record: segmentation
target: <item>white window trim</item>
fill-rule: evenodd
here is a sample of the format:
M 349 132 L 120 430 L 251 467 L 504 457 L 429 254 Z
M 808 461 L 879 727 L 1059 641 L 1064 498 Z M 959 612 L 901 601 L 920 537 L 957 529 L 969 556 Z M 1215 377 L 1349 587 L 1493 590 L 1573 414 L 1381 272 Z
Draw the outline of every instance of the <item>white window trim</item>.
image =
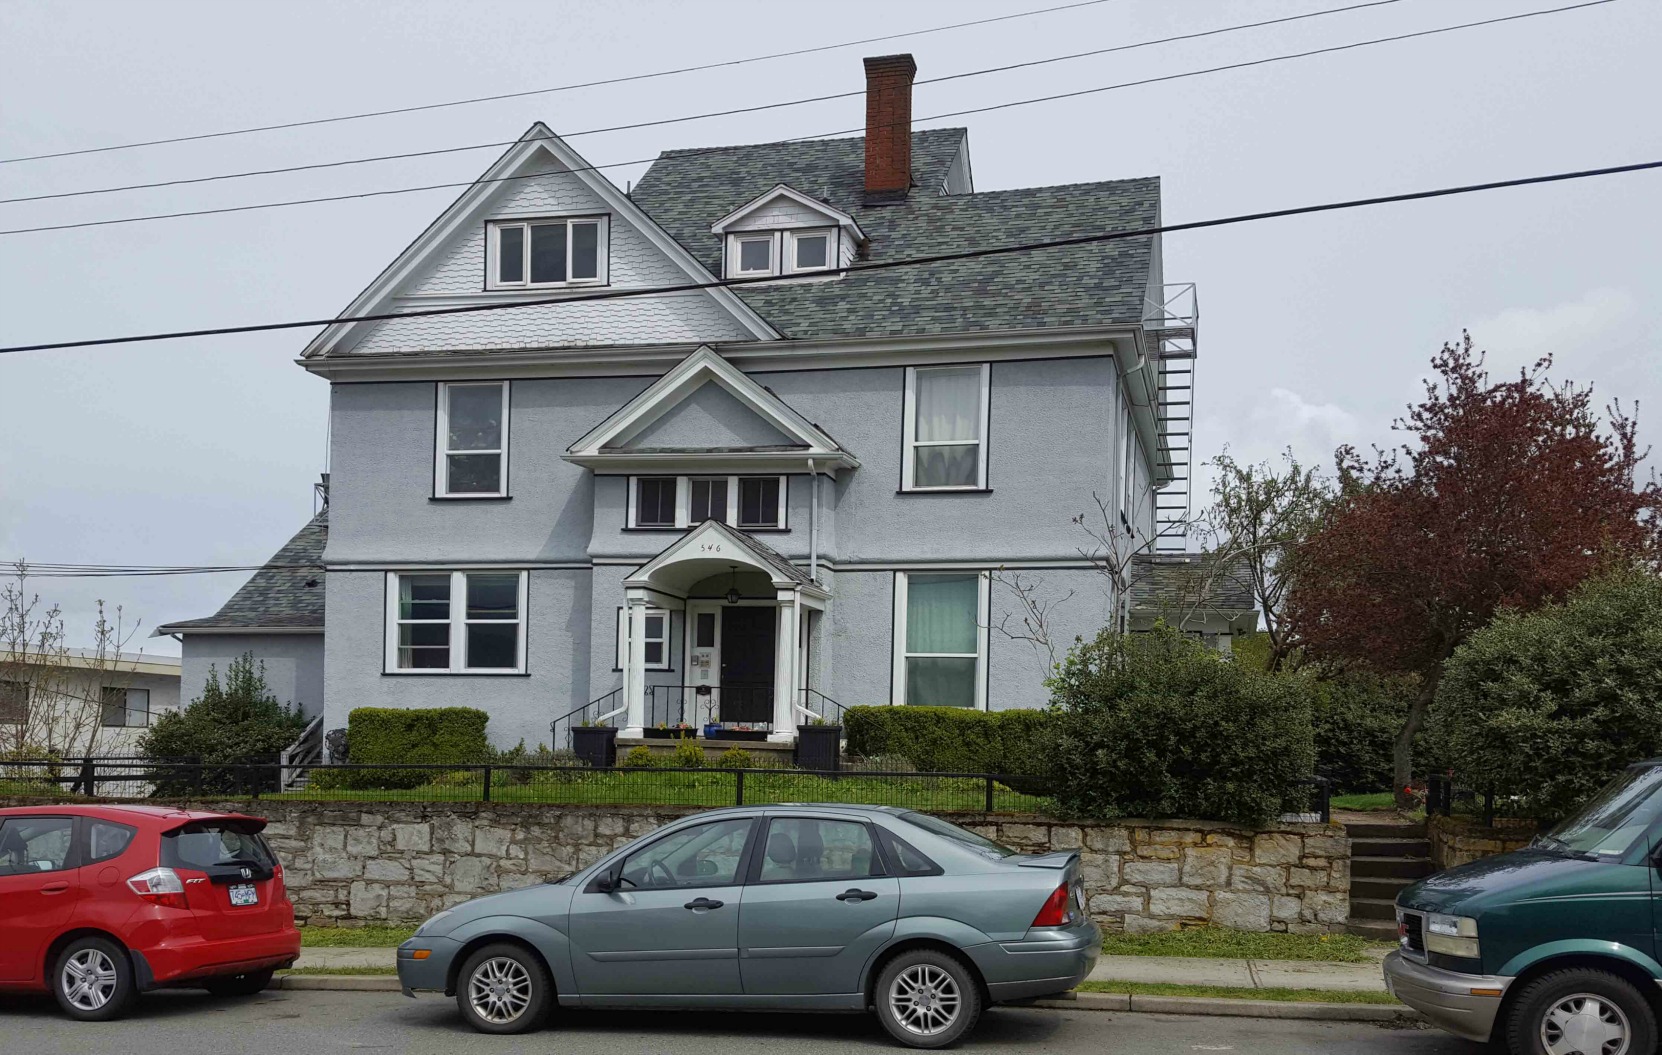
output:
M 605 214 L 576 214 L 532 217 L 490 221 L 487 225 L 486 289 L 491 290 L 553 289 L 605 285 L 609 284 L 609 216 Z M 562 222 L 567 226 L 565 280 L 537 283 L 531 281 L 531 227 Z M 571 278 L 574 241 L 570 227 L 582 223 L 597 223 L 596 275 L 591 278 Z M 522 264 L 523 281 L 505 282 L 499 278 L 499 235 L 502 228 L 523 227 Z
M 788 531 L 788 474 L 693 474 L 676 476 L 676 515 L 674 524 L 640 524 L 638 516 L 638 480 L 668 478 L 669 474 L 646 473 L 627 477 L 627 505 L 626 526 L 631 529 L 652 530 L 684 530 L 691 527 L 691 484 L 694 479 L 725 479 L 727 483 L 727 525 L 741 530 Z M 744 525 L 739 523 L 741 480 L 771 477 L 779 481 L 776 524 Z
M 837 227 L 812 227 L 777 230 L 757 230 L 729 232 L 727 236 L 726 276 L 730 278 L 758 278 L 800 273 L 814 273 L 834 270 L 841 265 L 841 229 Z M 800 267 L 796 263 L 796 243 L 798 238 L 824 235 L 827 239 L 826 264 L 819 266 Z M 742 270 L 741 242 L 766 241 L 770 242 L 769 267 L 764 270 Z
M 647 636 L 646 641 L 650 643 L 661 641 L 663 646 L 661 663 L 647 663 L 644 669 L 652 671 L 667 671 L 672 669 L 671 640 L 671 617 L 667 610 L 648 607 L 643 609 L 643 619 L 659 615 L 664 619 L 662 639 Z M 624 670 L 628 644 L 628 629 L 627 608 L 620 605 L 617 610 L 615 641 L 615 670 Z
M 977 440 L 977 482 L 973 485 L 935 486 L 918 486 L 914 485 L 915 451 L 920 446 L 964 446 L 968 441 L 916 441 L 916 379 L 919 372 L 965 370 L 977 364 L 962 364 L 934 367 L 907 367 L 905 373 L 903 411 L 903 446 L 901 470 L 901 490 L 908 492 L 941 492 L 986 490 L 987 484 L 988 434 L 990 399 L 990 363 L 980 363 L 980 397 Z
M 494 382 L 438 382 L 435 431 L 434 498 L 499 498 L 508 496 L 509 469 L 511 381 Z M 462 387 L 499 387 L 501 392 L 500 444 L 498 448 L 471 450 L 451 450 L 447 448 L 449 397 L 450 389 Z M 497 454 L 500 458 L 499 488 L 492 492 L 452 492 L 449 488 L 448 474 L 449 454 Z
M 729 258 L 731 262 L 729 270 L 729 277 L 754 277 L 775 276 L 780 273 L 780 242 L 778 232 L 768 231 L 766 232 L 742 232 L 734 233 L 729 236 Z M 765 269 L 747 270 L 743 268 L 741 247 L 744 242 L 765 241 L 769 243 L 769 266 Z
M 790 229 L 784 233 L 790 261 L 790 273 L 807 273 L 830 270 L 838 263 L 840 246 L 838 237 L 839 228 Z M 804 267 L 797 264 L 797 245 L 799 238 L 821 236 L 826 237 L 826 263 L 822 265 Z
M 911 653 L 906 647 L 908 591 L 910 572 L 896 572 L 894 580 L 894 605 L 892 641 L 891 705 L 906 706 L 906 662 L 908 658 L 970 658 L 968 653 Z M 977 626 L 977 643 L 974 710 L 988 710 L 986 690 L 988 681 L 990 576 L 986 570 L 978 572 Z
M 410 568 L 386 573 L 385 587 L 385 639 L 383 673 L 390 675 L 476 674 L 522 674 L 527 672 L 526 642 L 528 583 L 527 571 L 520 569 L 480 567 L 462 570 L 454 570 Z M 478 668 L 466 666 L 467 626 L 471 622 L 507 623 L 507 620 L 468 620 L 466 616 L 466 577 L 470 574 L 515 574 L 518 578 L 516 631 L 516 666 L 509 668 Z M 449 653 L 451 666 L 447 668 L 402 668 L 398 667 L 399 577 L 403 576 L 445 574 L 451 575 L 448 618 L 444 620 L 407 620 L 411 623 L 445 624 L 449 626 Z

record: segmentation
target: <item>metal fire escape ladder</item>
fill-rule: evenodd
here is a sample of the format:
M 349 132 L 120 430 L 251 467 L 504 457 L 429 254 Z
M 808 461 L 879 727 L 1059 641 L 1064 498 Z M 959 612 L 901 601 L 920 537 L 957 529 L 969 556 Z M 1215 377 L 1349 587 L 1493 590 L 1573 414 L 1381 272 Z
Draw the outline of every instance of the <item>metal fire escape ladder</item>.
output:
M 1195 283 L 1163 285 L 1158 303 L 1151 296 L 1146 303 L 1144 327 L 1151 353 L 1157 361 L 1157 420 L 1158 446 L 1155 466 L 1168 481 L 1154 491 L 1155 553 L 1181 553 L 1187 549 L 1187 527 L 1192 499 L 1192 440 L 1194 373 L 1197 349 L 1198 305 Z

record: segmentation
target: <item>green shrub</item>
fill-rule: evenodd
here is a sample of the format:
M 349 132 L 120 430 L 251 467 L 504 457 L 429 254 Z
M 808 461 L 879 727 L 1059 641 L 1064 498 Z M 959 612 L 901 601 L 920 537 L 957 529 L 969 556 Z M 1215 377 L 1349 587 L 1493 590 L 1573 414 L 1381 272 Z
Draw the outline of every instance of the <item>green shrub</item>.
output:
M 1588 582 L 1563 602 L 1526 614 L 1504 613 L 1473 634 L 1446 664 L 1432 713 L 1432 732 L 1445 743 L 1457 783 L 1474 791 L 1495 790 L 1498 802 L 1510 798 L 1516 812 L 1550 822 L 1571 812 L 1628 763 L 1662 754 L 1662 579 L 1636 569 Z
M 925 772 L 994 773 L 1025 773 L 1034 771 L 1036 749 L 1047 714 L 1036 710 L 981 711 L 948 707 L 885 707 L 857 706 L 845 711 L 844 721 L 849 753 L 864 758 L 900 755 Z
M 361 707 L 349 712 L 347 737 L 350 762 L 355 765 L 469 765 L 495 761 L 486 733 L 488 715 L 480 710 L 462 707 L 419 709 Z M 325 778 L 322 787 L 364 789 L 410 789 L 430 783 L 435 771 L 427 770 L 372 769 L 321 771 L 313 776 Z
M 1045 755 L 1051 762 L 1049 777 L 1059 809 L 1069 815 L 1099 819 L 1130 816 L 1212 819 L 1259 826 L 1283 812 L 1307 809 L 1311 789 L 1301 782 L 1313 774 L 1315 761 L 1308 680 L 1259 673 L 1169 629 L 1162 626 L 1147 634 L 1121 635 L 1104 630 L 1096 639 L 1074 646 L 1052 681 L 1053 710 L 1046 728 Z
M 157 770 L 156 794 L 179 795 L 198 789 L 207 793 L 241 794 L 275 788 L 275 769 L 267 773 L 234 768 L 213 768 L 213 765 L 271 764 L 303 731 L 309 720 L 291 705 L 277 700 L 265 683 L 263 662 L 257 666 L 252 653 L 246 653 L 230 662 L 222 685 L 217 669 L 211 666 L 201 695 L 180 710 L 160 713 L 138 741 L 138 752 L 148 759 L 197 758 L 206 766 L 200 770 Z
M 637 745 L 629 750 L 619 762 L 620 766 L 624 768 L 656 768 L 660 763 L 659 758 L 647 747 L 643 745 Z
M 755 763 L 750 753 L 742 748 L 730 747 L 719 756 L 716 763 L 716 768 L 727 769 L 746 769 L 755 768 Z
M 1386 791 L 1392 788 L 1392 751 L 1395 738 L 1402 727 L 1416 684 L 1412 679 L 1382 677 L 1356 671 L 1312 684 L 1313 725 L 1317 755 L 1316 772 L 1332 780 L 1334 794 Z M 1425 763 L 1428 755 L 1416 748 L 1415 758 Z
M 705 753 L 703 748 L 696 740 L 688 739 L 682 739 L 677 741 L 669 762 L 670 766 L 676 768 L 702 768 L 705 761 Z

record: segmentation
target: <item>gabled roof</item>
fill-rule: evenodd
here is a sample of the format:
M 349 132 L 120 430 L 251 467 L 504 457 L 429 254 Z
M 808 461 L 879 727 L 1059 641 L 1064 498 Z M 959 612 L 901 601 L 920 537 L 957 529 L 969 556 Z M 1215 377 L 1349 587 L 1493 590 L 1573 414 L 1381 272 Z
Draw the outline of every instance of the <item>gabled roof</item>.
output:
M 1256 611 L 1250 568 L 1244 559 L 1220 561 L 1215 557 L 1198 554 L 1140 554 L 1133 557 L 1131 578 L 1128 590 L 1131 613 L 1154 615 L 1215 612 L 1233 615 Z
M 913 133 L 913 191 L 901 202 L 873 206 L 864 202 L 864 137 L 748 145 L 662 153 L 636 186 L 631 197 L 712 270 L 720 270 L 721 238 L 710 231 L 712 222 L 783 183 L 851 215 L 867 235 L 869 261 L 877 262 L 1157 225 L 1160 213 L 1157 177 L 990 192 L 944 194 L 946 178 L 960 152 L 967 149 L 965 129 L 940 129 Z M 813 339 L 900 336 L 1110 325 L 1140 326 L 1154 265 L 1155 238 L 1151 236 L 1021 254 L 852 274 L 837 282 L 800 282 L 734 287 L 739 295 L 791 339 Z
M 741 463 L 754 462 L 757 468 L 793 466 L 814 459 L 816 469 L 854 468 L 860 463 L 823 430 L 799 414 L 770 391 L 706 346 L 696 350 L 566 450 L 565 460 L 592 468 L 624 469 L 654 464 L 667 468 L 692 459 L 718 455 Z M 706 384 L 716 384 L 792 443 L 748 447 L 627 447 L 626 443 Z
M 327 513 L 324 509 L 291 539 L 212 616 L 160 625 L 153 634 L 231 632 L 259 630 L 286 632 L 322 632 L 324 625 L 324 580 L 323 555 L 328 532 Z
M 548 156 L 605 201 L 613 216 L 631 224 L 683 271 L 690 282 L 715 282 L 715 276 L 699 260 L 542 122 L 536 122 L 431 224 L 381 274 L 340 313 L 345 317 L 392 311 L 391 297 L 404 282 L 416 275 L 435 253 L 441 251 L 466 224 L 476 222 L 495 196 L 519 171 Z M 707 291 L 760 340 L 776 339 L 780 334 L 729 289 L 717 288 Z M 363 324 L 338 323 L 328 326 L 312 340 L 302 354 L 305 359 L 329 354 Z M 551 291 L 532 291 L 531 300 L 538 293 L 546 297 Z
M 713 234 L 724 234 L 727 229 L 736 225 L 763 206 L 781 197 L 785 198 L 804 208 L 819 214 L 829 223 L 848 227 L 857 240 L 864 240 L 864 234 L 853 217 L 829 204 L 815 199 L 782 182 L 726 215 L 710 227 Z
M 820 595 L 824 591 L 800 568 L 755 536 L 716 520 L 705 520 L 690 530 L 624 579 L 624 586 L 656 587 L 658 573 L 671 566 L 684 563 L 722 567 L 734 564 L 743 564 L 767 573 L 775 586 L 803 586 Z M 711 556 L 724 551 L 710 549 L 715 541 L 728 543 L 737 548 L 720 556 Z

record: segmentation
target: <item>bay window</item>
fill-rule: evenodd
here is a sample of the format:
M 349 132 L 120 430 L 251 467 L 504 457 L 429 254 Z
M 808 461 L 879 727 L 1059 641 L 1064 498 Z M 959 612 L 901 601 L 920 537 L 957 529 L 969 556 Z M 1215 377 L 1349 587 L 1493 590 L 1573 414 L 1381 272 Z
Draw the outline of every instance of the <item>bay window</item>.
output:
M 902 491 L 945 490 L 978 490 L 986 488 L 986 449 L 990 364 L 906 369 L 903 415 Z
M 526 574 L 522 571 L 389 572 L 387 582 L 386 672 L 464 673 L 471 672 L 523 673 L 525 669 L 525 636 Z
M 507 493 L 510 386 L 508 382 L 469 383 L 440 383 L 438 387 L 437 433 L 434 495 L 441 498 L 505 497 Z
M 606 284 L 607 280 L 607 218 L 593 216 L 493 222 L 488 227 L 489 270 L 487 289 L 517 289 Z
M 896 573 L 894 643 L 893 704 L 921 706 L 946 706 L 986 709 L 985 682 L 987 639 L 988 576 L 982 571 Z

